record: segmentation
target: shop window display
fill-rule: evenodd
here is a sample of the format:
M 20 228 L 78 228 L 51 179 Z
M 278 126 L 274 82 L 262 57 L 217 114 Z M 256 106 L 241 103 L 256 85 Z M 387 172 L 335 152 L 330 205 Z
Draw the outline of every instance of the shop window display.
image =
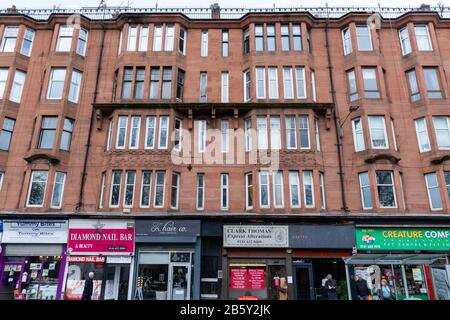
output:
M 94 272 L 93 289 L 92 300 L 99 300 L 103 297 L 105 297 L 105 292 L 109 292 L 111 290 L 107 288 L 112 286 L 112 284 L 108 284 L 108 280 L 113 282 L 114 278 L 114 274 L 112 271 L 112 279 L 106 279 L 105 288 L 103 288 L 103 280 L 105 272 L 107 272 L 104 262 L 95 262 L 91 263 L 71 263 L 68 268 L 66 284 L 65 299 L 70 300 L 81 300 L 85 282 L 88 278 L 89 272 Z
M 59 256 L 38 256 L 34 257 L 8 257 L 8 259 L 4 264 L 2 272 L 1 285 L 1 292 L 2 298 L 10 299 L 45 300 L 54 300 L 56 299 L 59 282 L 60 263 L 61 259 Z

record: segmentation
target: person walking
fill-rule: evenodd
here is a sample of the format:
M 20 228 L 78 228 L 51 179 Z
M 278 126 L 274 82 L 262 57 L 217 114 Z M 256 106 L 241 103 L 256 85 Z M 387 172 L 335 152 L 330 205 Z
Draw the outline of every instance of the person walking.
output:
M 327 296 L 326 294 L 328 300 L 338 300 L 337 289 L 337 283 L 335 279 L 333 279 L 331 274 L 327 274 L 327 279 L 325 283 L 325 290 L 327 294 Z
M 378 293 L 377 293 L 380 300 L 394 300 L 393 294 L 392 290 L 388 284 L 387 280 L 383 279 L 381 282 L 381 286 L 379 290 L 378 288 Z
M 370 294 L 368 287 L 367 281 L 359 275 L 355 275 L 355 283 L 357 296 L 359 300 L 368 300 L 368 297 Z
M 92 298 L 93 290 L 93 286 L 94 272 L 89 272 L 88 277 L 88 278 L 85 282 L 85 284 L 82 295 L 82 300 L 91 300 Z

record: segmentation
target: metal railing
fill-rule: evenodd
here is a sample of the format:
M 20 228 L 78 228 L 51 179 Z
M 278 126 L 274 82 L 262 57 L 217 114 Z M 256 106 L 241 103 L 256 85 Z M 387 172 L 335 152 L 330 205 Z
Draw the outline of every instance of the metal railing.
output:
M 278 13 L 280 14 L 298 12 L 308 12 L 318 18 L 338 18 L 350 12 L 363 13 L 379 13 L 384 19 L 392 19 L 409 12 L 437 12 L 441 17 L 450 19 L 450 6 L 439 5 L 424 8 L 418 7 L 358 7 L 354 6 L 340 7 L 308 7 L 272 8 L 220 8 L 220 19 L 238 19 L 249 13 Z M 15 15 L 20 14 L 32 17 L 37 20 L 47 20 L 51 14 L 62 14 L 66 15 L 79 14 L 94 20 L 106 20 L 111 19 L 120 14 L 126 13 L 143 14 L 175 14 L 180 13 L 185 15 L 191 19 L 211 19 L 212 13 L 212 8 L 142 8 L 120 7 L 84 7 L 77 9 L 62 9 L 58 8 L 50 9 L 18 9 L 14 8 L 0 9 L 0 15 Z

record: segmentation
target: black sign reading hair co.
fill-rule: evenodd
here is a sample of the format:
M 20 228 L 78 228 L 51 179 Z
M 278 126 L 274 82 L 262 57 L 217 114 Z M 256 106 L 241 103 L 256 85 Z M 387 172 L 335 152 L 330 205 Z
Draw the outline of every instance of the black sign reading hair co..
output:
M 199 220 L 136 220 L 135 233 L 136 242 L 163 242 L 167 240 L 172 240 L 177 239 L 181 242 L 195 242 L 196 237 L 200 236 L 201 224 Z

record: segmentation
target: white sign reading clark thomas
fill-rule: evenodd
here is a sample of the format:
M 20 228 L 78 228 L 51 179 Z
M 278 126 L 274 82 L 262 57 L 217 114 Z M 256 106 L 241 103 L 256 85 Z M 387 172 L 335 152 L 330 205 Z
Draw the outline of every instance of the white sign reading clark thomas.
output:
M 288 226 L 268 225 L 224 225 L 223 238 L 224 247 L 251 247 L 274 248 L 285 248 L 289 247 Z

